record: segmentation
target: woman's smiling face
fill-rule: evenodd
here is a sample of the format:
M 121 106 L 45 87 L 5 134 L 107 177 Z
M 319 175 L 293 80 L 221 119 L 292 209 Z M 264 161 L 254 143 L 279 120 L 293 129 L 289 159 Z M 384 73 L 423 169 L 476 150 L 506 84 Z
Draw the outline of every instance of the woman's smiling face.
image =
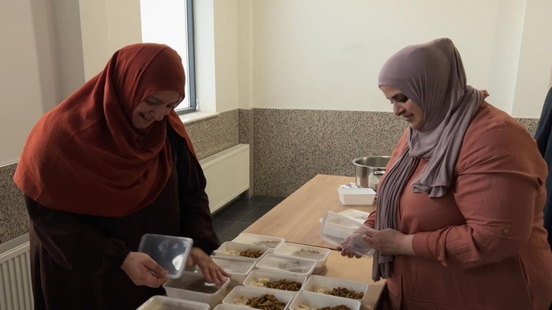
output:
M 402 116 L 409 124 L 412 129 L 419 130 L 423 127 L 424 123 L 424 116 L 420 107 L 399 90 L 390 86 L 384 85 L 379 87 L 384 94 L 387 99 L 390 100 L 393 105 L 393 110 L 394 114 L 398 116 Z
M 148 97 L 138 104 L 132 113 L 132 124 L 135 129 L 144 129 L 150 126 L 156 121 L 160 121 L 172 111 L 176 107 L 177 107 L 181 100 L 181 93 L 174 91 L 161 91 Z

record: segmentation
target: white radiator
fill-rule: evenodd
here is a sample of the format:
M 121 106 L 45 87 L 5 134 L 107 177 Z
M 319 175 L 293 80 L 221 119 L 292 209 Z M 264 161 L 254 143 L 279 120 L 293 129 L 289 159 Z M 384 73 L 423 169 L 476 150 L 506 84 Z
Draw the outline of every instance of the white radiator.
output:
M 204 159 L 200 163 L 207 179 L 207 186 L 206 190 L 209 198 L 211 212 L 213 212 L 232 200 L 249 188 L 249 145 L 240 144 Z M 30 263 L 29 242 L 27 241 L 0 254 L 0 310 L 33 310 L 30 271 Z
M 207 180 L 207 186 L 206 191 L 208 195 L 210 203 L 210 209 L 212 213 L 238 196 L 249 188 L 249 164 L 250 160 L 249 145 L 245 144 L 240 144 L 199 161 Z
M 0 253 L 0 310 L 33 310 L 30 271 L 30 264 L 29 241 L 23 244 L 15 247 L 3 253 Z

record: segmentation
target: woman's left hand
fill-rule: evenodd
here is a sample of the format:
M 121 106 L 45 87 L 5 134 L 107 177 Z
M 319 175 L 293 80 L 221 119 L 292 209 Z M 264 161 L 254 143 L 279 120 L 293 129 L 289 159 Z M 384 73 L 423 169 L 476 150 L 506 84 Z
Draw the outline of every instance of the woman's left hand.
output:
M 416 255 L 414 251 L 412 246 L 412 242 L 414 235 L 406 235 L 396 229 L 388 229 L 368 231 L 364 232 L 365 236 L 364 237 L 365 241 L 373 248 L 379 250 L 382 254 L 395 255 L 407 255 L 414 256 Z
M 207 254 L 201 249 L 197 247 L 193 247 L 190 252 L 190 255 L 187 262 L 187 268 L 197 265 L 201 271 L 206 281 L 220 285 L 226 282 L 226 278 L 230 277 L 224 270 L 217 265 L 215 263 L 208 254 Z

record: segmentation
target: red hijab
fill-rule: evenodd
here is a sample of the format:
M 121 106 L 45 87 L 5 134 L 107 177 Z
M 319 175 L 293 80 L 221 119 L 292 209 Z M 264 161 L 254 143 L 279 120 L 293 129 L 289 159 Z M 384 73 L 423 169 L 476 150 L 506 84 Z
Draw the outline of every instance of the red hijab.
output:
M 182 123 L 174 111 L 161 121 L 143 130 L 136 129 L 131 125 L 132 112 L 145 98 L 161 91 L 178 91 L 184 99 L 185 77 L 181 59 L 175 51 L 168 46 L 156 44 L 136 44 L 122 48 L 113 55 L 102 72 L 86 83 L 58 106 L 43 116 L 32 130 L 22 153 L 14 178 L 15 183 L 29 197 L 48 208 L 80 214 L 107 217 L 122 217 L 142 209 L 154 201 L 165 186 L 172 170 L 172 157 L 167 135 L 167 122 L 184 139 L 193 153 L 193 148 Z

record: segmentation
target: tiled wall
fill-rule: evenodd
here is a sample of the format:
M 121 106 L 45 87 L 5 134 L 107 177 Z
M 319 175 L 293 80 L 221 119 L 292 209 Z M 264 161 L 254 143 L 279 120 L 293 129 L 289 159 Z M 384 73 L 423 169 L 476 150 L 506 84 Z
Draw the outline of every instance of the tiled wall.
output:
M 250 110 L 241 109 L 222 113 L 218 116 L 186 125 L 188 132 L 200 159 L 207 157 L 239 143 L 250 144 L 251 155 L 251 192 L 258 195 L 286 197 L 318 173 L 354 176 L 354 168 L 351 162 L 353 158 L 369 155 L 385 155 L 390 153 L 405 127 L 405 123 L 390 113 L 347 111 L 257 109 Z M 28 231 L 28 224 L 21 193 L 13 183 L 12 178 L 17 164 L 0 167 L 0 243 L 7 241 L 24 234 Z M 520 119 L 532 134 L 535 130 L 538 119 Z

